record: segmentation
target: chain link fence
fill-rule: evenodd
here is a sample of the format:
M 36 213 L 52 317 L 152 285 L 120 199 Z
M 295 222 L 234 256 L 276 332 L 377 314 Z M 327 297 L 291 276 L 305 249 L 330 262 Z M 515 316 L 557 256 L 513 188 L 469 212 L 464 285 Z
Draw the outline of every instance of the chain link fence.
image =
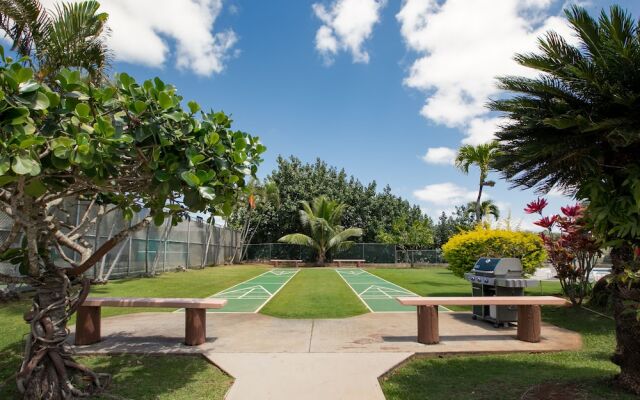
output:
M 136 232 L 121 244 L 112 249 L 102 260 L 86 272 L 86 276 L 97 278 L 108 274 L 111 279 L 125 278 L 174 270 L 181 268 L 198 268 L 208 265 L 226 264 L 231 260 L 240 240 L 240 234 L 232 229 L 208 224 L 200 218 L 179 222 L 176 226 L 171 226 L 171 222 L 168 218 L 161 226 L 156 226 L 152 223 L 147 228 Z M 84 239 L 96 249 L 121 230 L 140 221 L 146 214 L 144 210 L 127 222 L 118 210 L 107 215 L 84 235 Z M 12 225 L 12 219 L 0 211 L 0 241 L 7 237 Z M 71 219 L 78 221 L 86 210 L 87 204 L 78 203 L 67 208 Z M 0 272 L 18 276 L 17 266 L 6 263 L 0 263 Z M 69 253 L 75 262 L 79 260 L 78 255 Z M 63 263 L 57 254 L 53 251 L 54 258 Z M 14 245 L 18 246 L 23 239 L 19 238 Z
M 376 243 L 358 243 L 347 250 L 333 254 L 329 254 L 329 259 L 362 259 L 371 264 L 400 264 L 423 265 L 445 262 L 439 249 L 406 250 L 397 245 Z M 246 250 L 245 261 L 267 262 L 273 259 L 299 259 L 305 262 L 315 262 L 315 252 L 308 247 L 281 243 L 265 243 L 263 244 L 248 244 Z

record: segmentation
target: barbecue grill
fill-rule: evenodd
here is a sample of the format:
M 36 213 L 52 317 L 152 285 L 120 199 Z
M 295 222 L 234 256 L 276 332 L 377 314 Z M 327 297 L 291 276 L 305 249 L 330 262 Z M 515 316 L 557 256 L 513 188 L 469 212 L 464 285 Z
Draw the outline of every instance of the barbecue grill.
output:
M 520 260 L 516 258 L 480 258 L 475 264 L 473 269 L 468 273 L 465 274 L 465 279 L 472 283 L 472 296 L 520 296 L 524 295 L 524 288 L 538 284 L 537 280 L 523 278 L 523 268 Z M 493 322 L 495 327 L 506 326 L 511 322 L 517 322 L 517 306 L 512 306 L 479 305 L 473 307 L 473 319 L 478 318 Z

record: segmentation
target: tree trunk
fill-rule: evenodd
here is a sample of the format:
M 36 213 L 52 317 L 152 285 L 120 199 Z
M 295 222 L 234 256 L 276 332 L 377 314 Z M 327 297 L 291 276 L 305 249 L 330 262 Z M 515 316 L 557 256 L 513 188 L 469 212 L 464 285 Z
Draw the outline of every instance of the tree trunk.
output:
M 31 328 L 26 340 L 23 363 L 16 377 L 18 388 L 24 399 L 42 399 L 53 400 L 83 397 L 96 393 L 103 389 L 100 377 L 87 368 L 76 363 L 73 359 L 66 341 L 68 335 L 67 324 L 69 318 L 88 293 L 89 281 L 84 281 L 82 290 L 75 295 L 71 295 L 70 282 L 62 271 L 48 272 L 39 278 L 39 283 L 35 285 L 36 292 L 31 310 L 25 314 L 24 318 Z M 79 386 L 75 386 L 73 381 L 79 376 L 88 380 L 77 379 Z
M 612 294 L 614 313 L 616 325 L 616 332 L 617 346 L 611 360 L 621 368 L 621 373 L 615 378 L 619 385 L 632 392 L 640 395 L 640 323 L 638 319 L 637 308 L 640 301 L 640 284 L 637 280 L 631 284 L 620 282 L 620 278 L 624 272 L 625 268 L 638 272 L 639 266 L 633 258 L 632 248 L 628 245 L 622 245 L 611 250 L 611 256 L 613 265 L 612 270 L 615 279 L 612 288 Z
M 477 197 L 475 210 L 476 214 L 476 223 L 480 223 L 482 219 L 481 204 L 481 199 L 484 185 L 484 181 L 485 179 L 484 174 L 481 173 L 478 195 Z

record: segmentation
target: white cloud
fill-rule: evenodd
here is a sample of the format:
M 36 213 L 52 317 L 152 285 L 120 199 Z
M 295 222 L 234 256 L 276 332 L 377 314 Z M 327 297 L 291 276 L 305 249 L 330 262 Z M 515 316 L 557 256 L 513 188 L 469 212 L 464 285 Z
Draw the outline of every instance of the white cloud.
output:
M 342 50 L 350 52 L 354 62 L 363 63 L 369 63 L 369 54 L 363 47 L 364 42 L 371 37 L 373 26 L 380 21 L 380 10 L 386 5 L 386 0 L 335 0 L 329 8 L 319 3 L 314 3 L 312 7 L 315 14 L 323 24 L 316 33 L 316 49 L 323 57 L 326 64 L 331 64 L 336 54 Z
M 433 148 L 429 148 L 426 154 L 421 158 L 427 163 L 432 164 L 436 164 L 453 165 L 456 155 L 457 154 L 455 150 L 447 147 L 437 147 Z
M 447 182 L 443 183 L 428 185 L 421 189 L 413 191 L 413 195 L 420 200 L 426 202 L 441 206 L 461 205 L 476 199 L 477 192 L 457 185 L 451 182 Z
M 465 133 L 464 144 L 477 144 L 491 140 L 498 124 L 503 121 L 492 117 L 485 105 L 488 99 L 501 93 L 496 87 L 495 76 L 516 75 L 532 76 L 533 71 L 520 66 L 513 61 L 514 54 L 536 50 L 536 38 L 551 29 L 568 38 L 571 34 L 564 19 L 549 14 L 549 7 L 558 0 L 444 0 L 404 0 L 401 10 L 396 17 L 401 25 L 401 32 L 408 48 L 419 55 L 412 65 L 404 82 L 406 86 L 423 91 L 427 98 L 420 112 L 423 116 L 439 124 L 460 129 Z
M 222 9 L 222 0 L 110 0 L 101 2 L 101 10 L 109 14 L 108 25 L 112 31 L 108 41 L 110 48 L 114 51 L 116 60 L 156 67 L 162 67 L 169 58 L 175 59 L 175 65 L 181 69 L 190 70 L 199 75 L 206 76 L 222 72 L 233 48 L 237 41 L 237 36 L 232 29 L 215 32 L 214 25 Z M 58 0 L 44 0 L 45 7 L 51 8 Z

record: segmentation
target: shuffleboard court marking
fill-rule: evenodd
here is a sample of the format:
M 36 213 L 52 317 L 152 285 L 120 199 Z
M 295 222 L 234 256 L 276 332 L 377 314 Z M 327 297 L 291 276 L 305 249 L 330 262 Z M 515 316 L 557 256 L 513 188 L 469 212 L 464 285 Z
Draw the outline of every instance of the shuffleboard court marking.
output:
M 207 313 L 257 313 L 298 273 L 299 269 L 294 270 L 286 269 L 276 269 L 270 270 L 218 292 L 207 298 L 218 298 L 227 299 L 227 304 L 221 309 L 215 309 L 207 310 Z M 184 309 L 180 309 L 175 312 L 184 312 Z
M 384 313 L 413 312 L 415 307 L 404 306 L 398 303 L 396 297 L 419 297 L 418 295 L 392 282 L 363 270 L 359 269 L 353 269 L 337 268 L 336 271 L 346 283 L 371 312 Z M 444 307 L 439 305 L 439 311 L 452 311 Z

